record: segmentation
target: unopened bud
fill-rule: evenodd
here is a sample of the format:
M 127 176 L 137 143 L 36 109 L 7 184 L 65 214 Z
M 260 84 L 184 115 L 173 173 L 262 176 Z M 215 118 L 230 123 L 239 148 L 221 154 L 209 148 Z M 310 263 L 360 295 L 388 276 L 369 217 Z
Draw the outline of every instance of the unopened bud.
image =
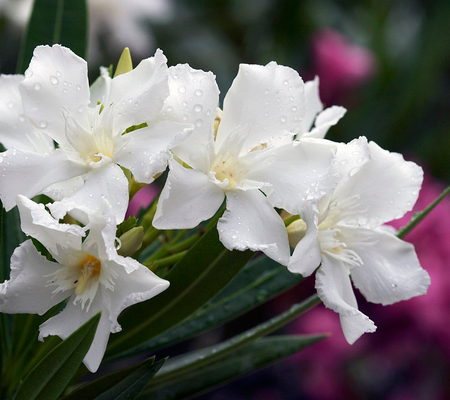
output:
M 131 229 L 120 236 L 119 238 L 121 245 L 120 249 L 117 250 L 118 254 L 125 257 L 133 254 L 133 253 L 141 248 L 144 235 L 144 230 L 142 226 L 138 226 Z

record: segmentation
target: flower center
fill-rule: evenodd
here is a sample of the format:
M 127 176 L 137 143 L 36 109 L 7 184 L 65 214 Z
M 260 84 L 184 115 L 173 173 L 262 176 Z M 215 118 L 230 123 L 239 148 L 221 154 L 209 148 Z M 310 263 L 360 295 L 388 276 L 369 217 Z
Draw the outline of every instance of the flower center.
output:
M 89 254 L 87 254 L 84 259 L 80 262 L 78 266 L 80 270 L 80 276 L 77 281 L 75 281 L 76 286 L 75 288 L 75 292 L 78 296 L 83 292 L 87 285 L 90 286 L 88 283 L 92 283 L 92 278 L 96 278 L 100 275 L 101 271 L 101 262 L 95 257 Z
M 231 189 L 236 188 L 239 184 L 246 171 L 236 158 L 226 154 L 224 154 L 216 158 L 211 167 L 210 171 L 215 173 L 214 178 L 219 181 L 224 185 L 218 185 L 225 189 Z

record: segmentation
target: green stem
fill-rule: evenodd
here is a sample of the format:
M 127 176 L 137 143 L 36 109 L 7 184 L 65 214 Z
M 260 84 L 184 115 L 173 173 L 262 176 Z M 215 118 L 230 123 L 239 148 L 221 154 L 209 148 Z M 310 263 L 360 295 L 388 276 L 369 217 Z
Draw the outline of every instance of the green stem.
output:
M 173 264 L 184 256 L 187 252 L 187 250 L 182 252 L 175 254 L 156 260 L 148 262 L 148 263 L 144 262 L 143 264 L 153 271 L 157 268 L 162 267 L 168 266 Z
M 170 364 L 156 376 L 152 380 L 149 388 L 156 386 L 190 372 L 212 362 L 224 357 L 249 344 L 259 338 L 265 336 L 282 327 L 303 313 L 320 303 L 321 302 L 316 293 L 301 303 L 293 305 L 289 310 L 251 329 L 201 353 L 194 359 L 186 355 L 186 362 L 180 361 Z
M 450 185 L 427 207 L 422 211 L 415 213 L 408 224 L 398 230 L 397 235 L 401 240 L 410 232 L 430 213 L 440 202 L 446 195 L 450 193 Z

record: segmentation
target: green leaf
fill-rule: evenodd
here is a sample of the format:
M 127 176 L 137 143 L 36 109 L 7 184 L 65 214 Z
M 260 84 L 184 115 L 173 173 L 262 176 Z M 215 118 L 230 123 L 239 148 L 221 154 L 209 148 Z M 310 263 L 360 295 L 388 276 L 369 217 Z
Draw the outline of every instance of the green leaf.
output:
M 415 213 L 408 224 L 404 227 L 400 228 L 397 233 L 397 237 L 402 239 L 410 232 L 430 213 L 440 202 L 446 195 L 450 193 L 450 185 L 427 207 L 422 211 Z
M 0 284 L 10 277 L 10 258 L 16 247 L 26 239 L 20 228 L 20 219 L 18 209 L 16 207 L 8 212 L 6 212 L 1 201 L 0 202 Z M 11 353 L 12 339 L 12 326 L 13 316 L 1 313 L 0 314 L 0 356 L 2 365 L 7 365 Z M 3 146 L 0 145 L 0 150 L 4 150 Z
M 133 355 L 152 351 L 176 343 L 225 323 L 274 297 L 298 283 L 303 279 L 301 275 L 290 273 L 286 267 L 265 256 L 261 256 L 244 267 L 238 275 L 216 296 L 204 306 L 176 327 L 152 339 L 127 355 Z
M 113 337 L 109 345 L 109 356 L 127 352 L 163 332 L 169 329 L 188 317 L 212 298 L 231 281 L 254 255 L 252 251 L 229 251 L 220 243 L 216 227 L 211 227 L 181 260 L 177 262 L 165 277 L 170 283 L 170 288 L 154 298 L 136 305 L 125 311 L 119 321 L 123 328 L 122 332 Z
M 86 59 L 87 39 L 87 9 L 85 0 L 35 0 L 30 20 L 22 41 L 17 69 L 17 73 L 24 73 L 32 57 L 33 52 L 36 46 L 48 44 L 48 45 L 59 44 L 69 47 L 72 51 L 81 57 Z
M 295 304 L 288 310 L 263 323 L 211 348 L 206 349 L 173 359 L 165 367 L 151 384 L 157 385 L 163 382 L 173 381 L 181 375 L 192 372 L 204 365 L 232 354 L 239 349 L 260 338 L 269 334 L 285 325 L 297 317 L 320 303 L 319 297 L 315 294 L 299 304 Z
M 46 356 L 30 373 L 23 382 L 16 393 L 14 400 L 48 400 L 57 399 L 62 393 L 78 369 L 90 347 L 95 335 L 96 329 L 102 313 L 98 313 L 58 345 L 50 352 Z
M 166 360 L 166 358 L 154 363 L 155 356 L 151 358 L 127 368 L 106 375 L 94 381 L 88 383 L 78 388 L 62 399 L 65 400 L 76 400 L 81 399 L 86 400 L 103 399 L 101 400 L 117 399 L 135 399 L 148 383 L 159 370 Z
M 297 352 L 325 338 L 326 335 L 305 336 L 276 336 L 260 339 L 237 351 L 230 356 L 207 364 L 202 367 L 190 372 L 177 377 L 176 381 L 167 381 L 159 385 L 152 385 L 145 390 L 139 399 L 144 400 L 166 400 L 187 398 L 205 392 L 230 381 L 248 374 L 276 362 Z

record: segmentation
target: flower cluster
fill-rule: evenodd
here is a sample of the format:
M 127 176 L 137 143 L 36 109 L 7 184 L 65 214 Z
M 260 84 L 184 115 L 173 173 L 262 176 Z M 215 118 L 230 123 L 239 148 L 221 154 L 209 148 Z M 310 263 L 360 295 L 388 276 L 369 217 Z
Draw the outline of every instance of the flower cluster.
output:
M 412 208 L 417 198 L 423 176 L 421 168 L 361 137 L 348 144 L 336 143 L 324 139 L 327 132 L 346 112 L 341 106 L 324 109 L 318 94 L 319 79 L 304 83 L 296 71 L 272 62 L 265 66 L 242 64 L 219 110 L 219 91 L 213 74 L 193 69 L 187 65 L 167 66 L 167 60 L 160 50 L 133 69 L 111 77 L 107 69 L 101 69 L 101 76 L 89 87 L 86 62 L 63 46 L 38 46 L 24 76 L 1 76 L 0 81 L 0 140 L 7 150 L 0 154 L 0 198 L 7 210 L 19 206 L 23 231 L 45 247 L 52 259 L 42 256 L 29 239 L 15 250 L 11 263 L 11 278 L 0 286 L 0 312 L 42 314 L 63 300 L 68 299 L 65 310 L 40 326 L 40 338 L 54 334 L 65 338 L 96 312 L 103 310 L 101 322 L 84 364 L 94 372 L 101 362 L 109 334 L 121 330 L 116 318 L 124 308 L 157 295 L 170 285 L 134 259 L 117 255 L 116 226 L 124 220 L 128 205 L 130 180 L 148 185 L 169 166 L 168 177 L 159 199 L 152 225 L 158 229 L 191 229 L 214 216 L 225 202 L 225 209 L 217 224 L 220 240 L 227 249 L 261 251 L 293 272 L 308 276 L 317 269 L 316 288 L 324 304 L 338 313 L 347 342 L 352 343 L 365 332 L 374 332 L 375 324 L 358 310 L 350 281 L 372 302 L 389 304 L 426 293 L 430 277 L 420 266 L 412 246 L 400 240 L 384 223 L 401 217 Z M 44 206 L 29 199 L 42 193 L 52 200 Z M 79 223 L 62 223 L 67 213 Z

